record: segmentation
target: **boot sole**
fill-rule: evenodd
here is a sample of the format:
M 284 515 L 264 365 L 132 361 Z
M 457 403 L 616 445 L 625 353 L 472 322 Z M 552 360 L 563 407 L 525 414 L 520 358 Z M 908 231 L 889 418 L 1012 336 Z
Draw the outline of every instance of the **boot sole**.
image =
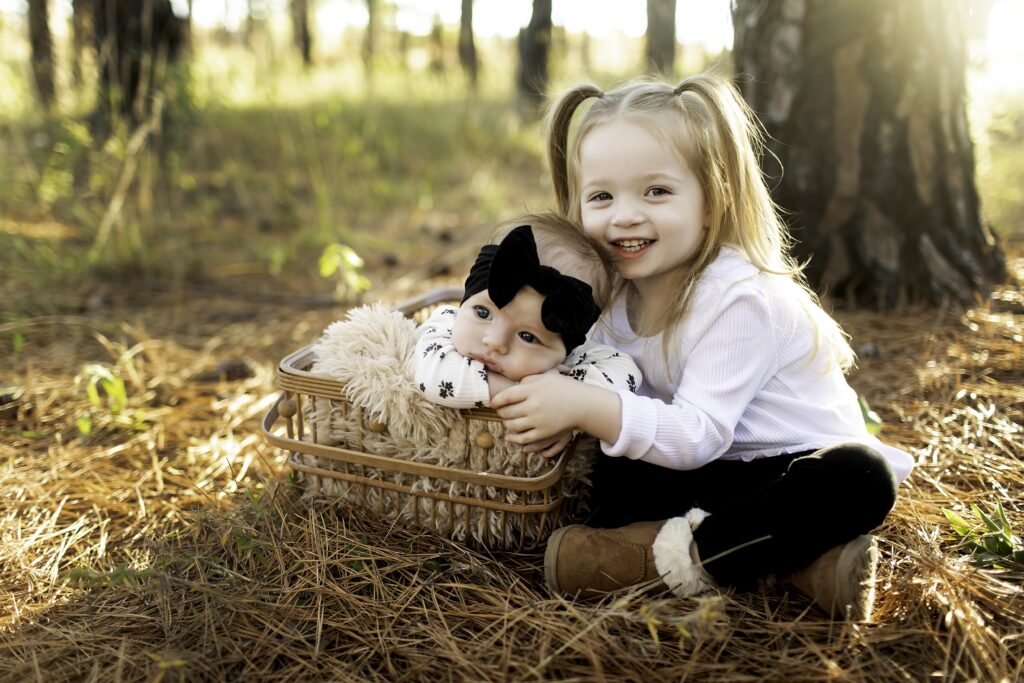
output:
M 844 545 L 837 562 L 836 572 L 837 582 L 835 595 L 839 606 L 850 608 L 849 618 L 858 621 L 870 621 L 875 593 L 875 573 L 879 554 L 875 537 L 870 535 L 862 535 Z M 840 577 L 852 577 L 852 581 L 848 578 L 844 581 Z
M 557 571 L 556 567 L 559 548 L 562 540 L 568 531 L 581 525 L 569 525 L 555 530 L 548 539 L 544 557 L 544 571 L 546 581 L 549 587 L 553 592 L 561 594 L 562 592 L 557 579 Z

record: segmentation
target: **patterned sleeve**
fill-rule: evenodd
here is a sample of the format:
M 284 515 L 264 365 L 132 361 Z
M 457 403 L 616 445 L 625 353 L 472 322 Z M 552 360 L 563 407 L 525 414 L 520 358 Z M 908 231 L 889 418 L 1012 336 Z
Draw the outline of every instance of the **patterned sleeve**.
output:
M 452 327 L 458 310 L 450 305 L 438 309 L 417 329 L 417 341 L 414 353 L 415 380 L 419 389 L 428 401 L 453 408 L 477 408 L 491 405 L 486 367 L 481 363 L 461 355 L 456 351 L 452 342 Z
M 642 381 L 642 375 L 637 365 L 630 356 L 610 346 L 589 342 L 574 350 L 564 363 L 569 369 L 567 374 L 577 380 L 614 391 L 624 389 L 635 394 Z

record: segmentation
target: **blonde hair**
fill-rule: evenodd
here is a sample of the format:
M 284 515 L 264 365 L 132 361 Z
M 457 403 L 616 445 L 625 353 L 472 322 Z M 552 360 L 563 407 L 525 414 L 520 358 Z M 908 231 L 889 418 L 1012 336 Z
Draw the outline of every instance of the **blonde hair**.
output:
M 687 312 L 698 280 L 724 244 L 736 245 L 759 271 L 787 276 L 794 282 L 815 334 L 815 348 L 825 347 L 831 360 L 847 371 L 853 364 L 854 356 L 845 333 L 825 311 L 802 275 L 803 266 L 790 255 L 791 238 L 766 185 L 759 161 L 764 151 L 764 129 L 732 83 L 711 73 L 689 77 L 675 87 L 662 81 L 641 79 L 605 93 L 590 83 L 572 88 L 555 101 L 548 114 L 548 153 L 558 208 L 572 221 L 581 223 L 580 170 L 580 143 L 590 131 L 608 122 L 624 120 L 641 126 L 680 156 L 695 174 L 702 189 L 709 222 L 697 251 L 679 270 L 680 297 L 673 302 L 655 326 L 655 332 L 664 332 L 666 356 L 674 334 Z M 570 130 L 576 110 L 588 99 L 594 100 L 581 117 L 570 139 Z M 615 277 L 615 290 L 635 289 L 634 284 Z
M 501 224 L 491 233 L 490 242 L 494 244 L 500 243 L 509 232 L 520 225 L 529 225 L 532 229 L 540 263 L 554 268 L 560 272 L 585 282 L 592 287 L 595 303 L 604 310 L 610 302 L 614 272 L 612 259 L 603 245 L 584 233 L 580 224 L 554 212 L 546 211 L 524 214 L 510 221 Z

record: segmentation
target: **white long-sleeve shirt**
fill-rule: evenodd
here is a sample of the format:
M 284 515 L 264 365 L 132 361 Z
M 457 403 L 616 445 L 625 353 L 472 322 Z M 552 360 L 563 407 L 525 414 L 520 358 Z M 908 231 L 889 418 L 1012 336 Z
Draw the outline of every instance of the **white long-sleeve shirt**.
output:
M 619 296 L 594 330 L 593 341 L 613 345 L 638 361 L 646 381 L 637 394 L 620 391 L 623 424 L 617 442 L 601 444 L 605 454 L 632 458 L 679 470 L 695 469 L 717 458 L 750 460 L 757 458 L 818 449 L 844 442 L 857 442 L 876 449 L 891 464 L 899 482 L 906 478 L 914 462 L 909 454 L 884 444 L 867 432 L 857 398 L 838 365 L 829 362 L 825 349 L 815 349 L 813 329 L 797 286 L 788 278 L 761 272 L 736 249 L 727 246 L 702 276 L 670 353 L 673 362 L 666 364 L 662 335 L 638 337 L 629 324 L 624 296 Z
M 458 309 L 452 306 L 439 307 L 419 328 L 414 359 L 416 381 L 421 391 L 432 402 L 455 408 L 475 408 L 491 406 L 486 365 L 457 353 L 452 340 L 452 328 Z M 567 374 L 577 380 L 615 391 L 619 390 L 632 394 L 642 383 L 641 372 L 632 358 L 612 347 L 588 342 L 575 349 L 562 364 L 568 368 Z

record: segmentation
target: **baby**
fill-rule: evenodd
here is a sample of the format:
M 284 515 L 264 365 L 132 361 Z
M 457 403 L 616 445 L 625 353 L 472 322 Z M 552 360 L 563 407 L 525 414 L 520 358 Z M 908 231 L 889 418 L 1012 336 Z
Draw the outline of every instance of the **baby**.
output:
M 631 358 L 609 346 L 583 343 L 609 296 L 611 265 L 607 254 L 571 222 L 550 212 L 525 215 L 495 232 L 496 243 L 483 246 L 465 282 L 465 294 L 460 307 L 439 307 L 418 331 L 415 378 L 422 393 L 433 402 L 456 408 L 481 408 L 489 405 L 492 397 L 527 376 L 561 371 L 580 381 L 613 389 L 628 389 L 635 392 L 641 381 L 641 373 Z

